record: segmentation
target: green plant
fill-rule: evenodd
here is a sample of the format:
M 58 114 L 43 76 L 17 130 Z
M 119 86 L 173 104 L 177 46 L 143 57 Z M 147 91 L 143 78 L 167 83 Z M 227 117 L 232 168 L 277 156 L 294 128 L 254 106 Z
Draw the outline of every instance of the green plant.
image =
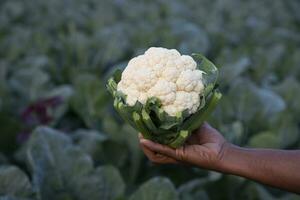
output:
M 130 59 L 142 53 L 150 46 L 163 46 L 170 49 L 177 49 L 183 54 L 189 55 L 193 52 L 200 52 L 219 67 L 219 88 L 224 96 L 208 120 L 216 128 L 230 141 L 240 146 L 271 147 L 286 149 L 299 149 L 300 111 L 300 47 L 299 32 L 300 16 L 300 0 L 253 0 L 249 1 L 233 0 L 145 0 L 141 1 L 131 0 L 50 0 L 0 0 L 0 200 L 41 200 L 60 195 L 66 199 L 73 197 L 87 199 L 103 199 L 116 197 L 120 199 L 137 198 L 143 200 L 151 197 L 178 198 L 183 200 L 206 199 L 214 200 L 225 199 L 263 200 L 268 199 L 286 200 L 299 199 L 297 195 L 267 187 L 239 177 L 226 175 L 185 166 L 164 166 L 152 165 L 144 156 L 140 150 L 136 131 L 121 120 L 113 108 L 104 81 L 118 68 L 123 70 Z M 66 171 L 74 176 L 72 180 L 64 175 Z M 34 162 L 29 162 L 28 155 L 34 155 Z M 67 141 L 66 147 L 62 147 L 61 141 Z M 42 152 L 35 152 L 34 148 L 39 148 Z M 88 182 L 95 182 L 96 188 Z M 51 167 L 54 162 L 58 167 Z M 42 124 L 43 128 L 35 129 Z

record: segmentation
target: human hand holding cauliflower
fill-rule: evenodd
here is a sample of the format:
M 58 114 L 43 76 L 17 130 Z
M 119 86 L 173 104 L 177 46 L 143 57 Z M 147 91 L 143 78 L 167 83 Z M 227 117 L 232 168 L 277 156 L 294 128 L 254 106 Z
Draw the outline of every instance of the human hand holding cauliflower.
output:
M 175 148 L 181 146 L 192 132 L 194 130 L 200 126 L 214 108 L 222 95 L 216 89 L 216 83 L 218 75 L 218 70 L 212 63 L 203 56 L 199 54 L 193 54 L 193 57 L 181 54 L 175 49 L 171 50 L 157 47 L 150 47 L 144 54 L 131 59 L 123 72 L 119 71 L 115 72 L 114 76 L 109 80 L 107 86 L 114 98 L 114 106 L 121 116 L 126 121 L 143 134 L 144 138 Z
M 187 140 L 184 145 L 176 149 L 171 148 L 167 146 L 152 142 L 152 141 L 144 139 L 142 135 L 139 135 L 140 143 L 143 151 L 150 161 L 154 163 L 161 164 L 176 164 L 180 163 L 187 164 L 200 167 L 205 169 L 218 170 L 220 167 L 221 160 L 227 143 L 225 139 L 217 130 L 212 127 L 207 123 L 204 123 L 200 128 L 193 132 L 193 133 Z
M 141 146 L 145 154 L 151 161 L 159 164 L 170 163 L 183 163 L 217 171 L 242 176 L 266 184 L 294 192 L 300 193 L 299 173 L 294 173 L 298 170 L 300 163 L 300 150 L 295 151 L 266 149 L 254 149 L 242 148 L 228 143 L 218 131 L 204 122 L 215 107 L 221 97 L 216 88 L 216 83 L 218 75 L 218 70 L 210 61 L 200 54 L 193 54 L 192 57 L 180 54 L 175 50 L 160 48 L 150 48 L 144 54 L 130 60 L 124 72 L 116 71 L 113 77 L 109 79 L 107 86 L 114 98 L 114 107 L 125 121 L 142 133 L 140 140 Z

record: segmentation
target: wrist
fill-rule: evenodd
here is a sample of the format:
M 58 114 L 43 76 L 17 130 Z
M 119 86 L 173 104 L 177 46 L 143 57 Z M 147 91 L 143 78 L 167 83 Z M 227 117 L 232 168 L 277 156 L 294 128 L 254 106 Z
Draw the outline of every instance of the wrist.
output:
M 223 146 L 217 171 L 219 171 L 223 173 L 226 173 L 241 176 L 251 176 L 251 174 L 255 172 L 252 170 L 253 160 L 254 158 L 251 159 L 253 156 L 251 152 L 249 149 L 241 147 L 238 146 L 230 143 L 227 143 Z
M 222 144 L 220 152 L 218 158 L 218 162 L 216 166 L 216 170 L 219 171 L 226 173 L 230 173 L 230 172 L 232 168 L 231 164 L 235 164 L 231 162 L 233 162 L 233 157 L 235 153 L 240 147 L 237 146 L 226 141 Z

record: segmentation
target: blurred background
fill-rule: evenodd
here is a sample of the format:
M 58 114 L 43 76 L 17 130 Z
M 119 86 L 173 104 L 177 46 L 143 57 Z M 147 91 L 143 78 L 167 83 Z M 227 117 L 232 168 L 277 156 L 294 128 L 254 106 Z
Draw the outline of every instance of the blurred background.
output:
M 99 200 L 120 199 L 143 200 L 246 199 L 276 199 L 281 200 L 300 199 L 300 196 L 264 186 L 246 179 L 190 167 L 178 166 L 155 166 L 148 161 L 140 150 L 136 132 L 119 118 L 112 108 L 112 101 L 105 88 L 105 82 L 115 68 L 124 68 L 130 58 L 141 53 L 151 46 L 159 46 L 178 49 L 182 53 L 202 52 L 221 69 L 220 88 L 225 96 L 209 121 L 230 141 L 240 146 L 291 149 L 300 149 L 300 0 L 254 0 L 250 1 L 236 0 L 140 0 L 0 0 L 0 200 L 40 199 L 45 200 Z

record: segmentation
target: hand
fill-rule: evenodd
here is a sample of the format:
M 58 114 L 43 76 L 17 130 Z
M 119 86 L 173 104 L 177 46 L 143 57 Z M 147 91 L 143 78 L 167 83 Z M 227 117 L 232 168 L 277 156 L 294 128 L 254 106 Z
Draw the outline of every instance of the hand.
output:
M 300 194 L 300 173 L 297 173 L 300 165 L 300 150 L 286 150 L 264 149 L 252 149 L 240 147 L 228 143 L 220 133 L 216 129 L 212 128 L 209 124 L 205 123 L 191 135 L 183 146 L 177 149 L 173 149 L 167 146 L 156 143 L 145 139 L 140 136 L 141 147 L 146 155 L 152 162 L 160 164 L 175 163 L 181 163 L 193 165 L 199 167 L 217 171 L 224 173 L 241 176 L 268 185 L 276 187 Z
M 221 160 L 224 149 L 226 145 L 226 141 L 222 135 L 215 129 L 211 127 L 208 123 L 204 123 L 202 126 L 191 135 L 183 146 L 177 149 L 173 149 L 167 146 L 152 142 L 152 141 L 144 139 L 140 133 L 140 143 L 143 150 L 146 156 L 153 162 L 158 164 L 181 163 L 189 164 L 208 169 L 214 169 L 216 170 Z

